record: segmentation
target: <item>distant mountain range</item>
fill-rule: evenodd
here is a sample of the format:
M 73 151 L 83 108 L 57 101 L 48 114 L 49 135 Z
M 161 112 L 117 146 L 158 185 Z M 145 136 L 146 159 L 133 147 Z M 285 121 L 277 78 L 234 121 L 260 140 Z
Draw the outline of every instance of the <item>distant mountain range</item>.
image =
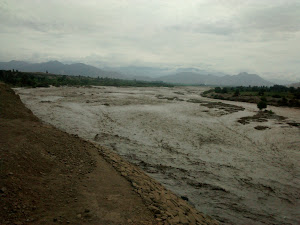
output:
M 44 72 L 48 71 L 48 73 L 68 75 L 78 75 L 94 77 L 103 77 L 125 79 L 133 79 L 151 81 L 163 81 L 169 83 L 192 85 L 201 84 L 219 86 L 270 86 L 275 84 L 266 80 L 255 74 L 241 73 L 237 75 L 229 75 L 219 72 L 210 72 L 196 68 L 168 68 L 146 67 L 137 67 L 133 66 L 123 67 L 106 67 L 103 69 L 81 63 L 65 64 L 58 61 L 52 61 L 41 63 L 30 63 L 22 61 L 12 61 L 8 62 L 0 62 L 0 69 L 9 70 L 17 70 L 25 72 Z
M 51 61 L 43 63 L 29 63 L 21 61 L 12 61 L 8 62 L 0 62 L 0 69 L 11 70 L 13 69 L 18 70 L 24 72 L 44 72 L 48 71 L 48 73 L 56 74 L 71 75 L 78 75 L 94 77 L 100 77 L 119 78 L 126 79 L 126 76 L 123 75 L 119 73 L 111 71 L 105 71 L 96 67 L 88 65 L 81 63 L 68 64 L 64 64 L 58 61 Z
M 292 87 L 296 88 L 300 87 L 300 82 L 296 82 L 298 83 L 293 83 L 288 85 L 288 87 Z
M 104 68 L 105 70 L 114 71 L 127 75 L 140 77 L 138 76 L 156 78 L 177 73 L 187 72 L 191 72 L 200 74 L 204 75 L 211 74 L 217 76 L 225 76 L 226 74 L 220 72 L 212 71 L 201 70 L 201 69 L 190 67 L 183 67 L 179 68 L 165 67 L 159 68 L 161 67 L 152 67 L 132 66 L 128 66 L 124 67 L 106 67 Z
M 227 75 L 220 77 L 213 75 L 204 75 L 196 73 L 190 72 L 182 72 L 184 73 L 179 73 L 162 77 L 159 79 L 165 82 L 175 83 L 188 84 L 201 84 L 210 85 L 233 86 L 270 86 L 274 84 L 270 82 L 265 80 L 259 76 L 255 74 L 241 73 L 237 75 L 232 75 L 234 76 Z

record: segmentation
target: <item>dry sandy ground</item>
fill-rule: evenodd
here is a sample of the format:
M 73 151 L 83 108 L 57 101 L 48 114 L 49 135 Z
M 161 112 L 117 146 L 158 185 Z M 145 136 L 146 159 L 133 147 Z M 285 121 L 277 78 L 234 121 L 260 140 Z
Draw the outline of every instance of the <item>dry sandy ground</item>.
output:
M 18 96 L 6 85 L 0 83 L 0 210 L 0 224 L 13 224 L 17 225 L 28 224 L 147 224 L 159 224 L 154 215 L 144 203 L 143 199 L 135 192 L 130 182 L 123 177 L 99 153 L 103 152 L 93 144 L 74 135 L 70 135 L 40 121 L 25 107 Z M 184 220 L 192 217 L 187 217 L 183 217 Z M 168 197 L 173 198 L 167 192 Z M 200 216 L 194 213 L 196 218 Z
M 287 122 L 293 122 L 300 123 L 300 109 L 269 107 L 278 115 L 288 117 L 283 121 L 271 119 L 266 122 L 254 122 L 244 125 L 237 122 L 239 118 L 256 114 L 257 110 L 256 105 L 248 103 L 231 102 L 221 101 L 232 105 L 222 105 L 209 107 L 200 101 L 220 102 L 220 100 L 205 99 L 199 95 L 205 89 L 198 87 L 151 88 L 125 88 L 109 87 L 75 88 L 66 87 L 56 88 L 25 89 L 17 89 L 23 102 L 42 120 L 70 133 L 77 134 L 81 137 L 98 142 L 113 149 L 117 153 L 139 166 L 151 176 L 176 193 L 180 196 L 186 196 L 196 208 L 224 223 L 233 224 L 297 224 L 300 220 L 299 209 L 300 205 L 299 196 L 300 177 L 299 161 L 300 131 L 298 127 L 288 125 Z M 254 129 L 257 125 L 270 127 L 262 131 Z M 243 111 L 234 106 L 245 107 Z

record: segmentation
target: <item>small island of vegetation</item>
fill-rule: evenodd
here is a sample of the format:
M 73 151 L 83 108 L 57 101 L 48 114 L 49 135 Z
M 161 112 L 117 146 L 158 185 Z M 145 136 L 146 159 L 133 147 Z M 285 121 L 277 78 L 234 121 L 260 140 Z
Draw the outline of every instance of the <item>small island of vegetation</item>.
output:
M 256 86 L 250 87 L 252 86 L 246 87 L 241 86 L 239 87 L 216 87 L 202 93 L 202 96 L 217 99 L 246 102 L 254 103 L 259 104 L 257 103 L 263 102 L 269 105 L 280 106 L 296 107 L 300 107 L 300 88 L 288 87 L 280 85 L 273 85 L 275 86 L 268 87 L 264 86 L 260 87 Z

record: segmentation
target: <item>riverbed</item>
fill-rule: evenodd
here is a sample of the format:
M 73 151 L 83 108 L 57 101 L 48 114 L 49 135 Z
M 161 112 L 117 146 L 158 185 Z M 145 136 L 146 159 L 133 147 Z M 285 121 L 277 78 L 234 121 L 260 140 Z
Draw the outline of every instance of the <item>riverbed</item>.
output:
M 111 87 L 50 87 L 52 88 L 15 89 L 27 107 L 44 122 L 49 123 L 69 133 L 76 134 L 82 138 L 96 142 L 113 150 L 126 159 L 142 168 L 146 173 L 160 182 L 166 187 L 186 199 L 200 211 L 211 216 L 225 224 L 298 224 L 300 220 L 299 210 L 300 206 L 300 171 L 299 167 L 300 155 L 300 131 L 299 126 L 294 126 L 300 123 L 300 110 L 292 108 L 268 107 L 273 112 L 285 119 L 269 119 L 262 121 L 252 121 L 247 124 L 238 123 L 239 118 L 255 115 L 258 110 L 256 104 L 224 101 L 206 98 L 199 96 L 208 87 L 151 87 L 147 88 Z

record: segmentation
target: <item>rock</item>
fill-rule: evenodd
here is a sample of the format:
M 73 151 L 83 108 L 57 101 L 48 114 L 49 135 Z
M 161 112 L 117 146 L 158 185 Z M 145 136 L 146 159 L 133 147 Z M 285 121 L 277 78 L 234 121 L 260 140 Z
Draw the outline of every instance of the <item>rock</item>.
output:
M 77 214 L 77 218 L 81 218 L 83 216 L 81 214 Z
M 187 217 L 188 220 L 190 224 L 196 224 L 196 219 L 194 215 L 193 214 L 189 214 Z
M 7 189 L 6 187 L 2 187 L 0 190 L 0 193 L 4 193 L 8 190 Z
M 167 223 L 172 224 L 179 224 L 180 220 L 179 221 L 179 217 L 175 217 L 171 218 L 168 218 Z
M 182 199 L 186 201 L 189 201 L 188 197 L 184 196 L 181 196 L 181 200 Z
M 13 223 L 16 225 L 23 225 L 23 223 L 19 221 Z
M 125 172 L 121 172 L 121 175 L 125 177 L 127 177 L 128 174 Z
M 150 206 L 149 209 L 155 214 L 160 214 L 160 210 L 156 207 L 154 206 Z
M 179 212 L 179 219 L 182 224 L 189 224 L 189 222 L 186 216 L 181 212 Z

